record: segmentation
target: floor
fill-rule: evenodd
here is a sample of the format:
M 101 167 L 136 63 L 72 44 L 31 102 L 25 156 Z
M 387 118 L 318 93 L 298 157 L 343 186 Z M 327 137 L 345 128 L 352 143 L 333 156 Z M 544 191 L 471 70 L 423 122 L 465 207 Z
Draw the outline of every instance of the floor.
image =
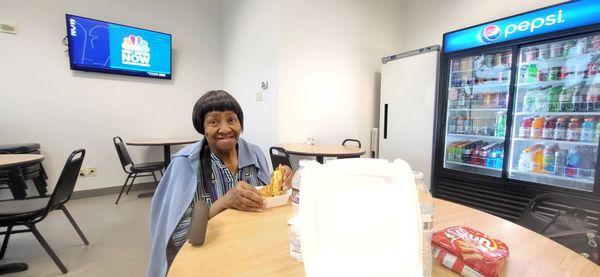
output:
M 68 269 L 68 274 L 63 275 L 61 272 L 31 233 L 27 233 L 11 235 L 8 247 L 4 259 L 0 260 L 0 264 L 15 262 L 25 262 L 30 266 L 27 271 L 5 275 L 6 276 L 121 276 L 145 276 L 150 247 L 149 240 L 149 224 L 148 220 L 151 198 L 136 198 L 137 194 L 144 191 L 133 191 L 128 195 L 124 195 L 118 205 L 113 204 L 117 195 L 111 195 L 73 200 L 69 201 L 66 206 L 91 244 L 85 246 L 67 219 L 62 211 L 54 211 L 44 220 L 37 225 L 41 233 Z

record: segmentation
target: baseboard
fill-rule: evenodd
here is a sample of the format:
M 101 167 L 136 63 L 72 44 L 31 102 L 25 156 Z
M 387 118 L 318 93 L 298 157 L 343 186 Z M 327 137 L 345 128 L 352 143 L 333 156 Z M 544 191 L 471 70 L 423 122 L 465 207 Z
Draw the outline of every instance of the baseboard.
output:
M 108 195 L 114 194 L 118 194 L 123 186 L 114 186 L 116 187 L 111 187 L 96 189 L 78 191 L 74 191 L 72 195 L 71 199 L 77 199 L 93 197 Z M 131 191 L 146 190 L 153 189 L 157 186 L 155 182 L 148 182 L 144 183 L 136 183 L 131 189 Z

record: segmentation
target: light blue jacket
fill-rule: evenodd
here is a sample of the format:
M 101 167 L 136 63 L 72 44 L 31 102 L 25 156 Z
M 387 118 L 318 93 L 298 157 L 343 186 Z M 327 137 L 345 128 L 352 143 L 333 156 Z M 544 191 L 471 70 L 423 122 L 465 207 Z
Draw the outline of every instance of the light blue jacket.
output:
M 166 248 L 169 240 L 175 228 L 192 201 L 197 187 L 197 175 L 201 142 L 197 142 L 182 149 L 174 155 L 168 167 L 157 188 L 152 201 L 150 213 L 150 219 L 151 253 L 147 277 L 159 277 L 166 276 L 167 270 Z M 258 177 L 264 184 L 269 183 L 270 176 L 268 164 L 264 154 L 258 146 L 248 143 L 240 138 L 238 142 L 238 169 L 252 164 L 258 168 Z

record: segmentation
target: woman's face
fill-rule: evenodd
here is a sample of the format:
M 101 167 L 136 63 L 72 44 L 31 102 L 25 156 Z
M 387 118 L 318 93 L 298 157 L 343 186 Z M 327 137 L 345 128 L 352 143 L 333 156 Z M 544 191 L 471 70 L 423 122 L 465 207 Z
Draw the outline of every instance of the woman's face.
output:
M 213 111 L 206 114 L 204 121 L 205 137 L 211 150 L 214 152 L 224 153 L 232 150 L 236 147 L 238 139 L 242 129 L 240 122 L 235 112 L 231 111 Z

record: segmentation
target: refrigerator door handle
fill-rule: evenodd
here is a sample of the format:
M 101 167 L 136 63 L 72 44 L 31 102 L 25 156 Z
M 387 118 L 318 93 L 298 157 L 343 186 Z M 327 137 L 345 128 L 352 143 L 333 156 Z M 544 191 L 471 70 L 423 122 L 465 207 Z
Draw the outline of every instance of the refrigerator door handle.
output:
M 384 107 L 384 126 L 383 135 L 383 139 L 387 139 L 388 120 L 388 104 L 385 104 Z

